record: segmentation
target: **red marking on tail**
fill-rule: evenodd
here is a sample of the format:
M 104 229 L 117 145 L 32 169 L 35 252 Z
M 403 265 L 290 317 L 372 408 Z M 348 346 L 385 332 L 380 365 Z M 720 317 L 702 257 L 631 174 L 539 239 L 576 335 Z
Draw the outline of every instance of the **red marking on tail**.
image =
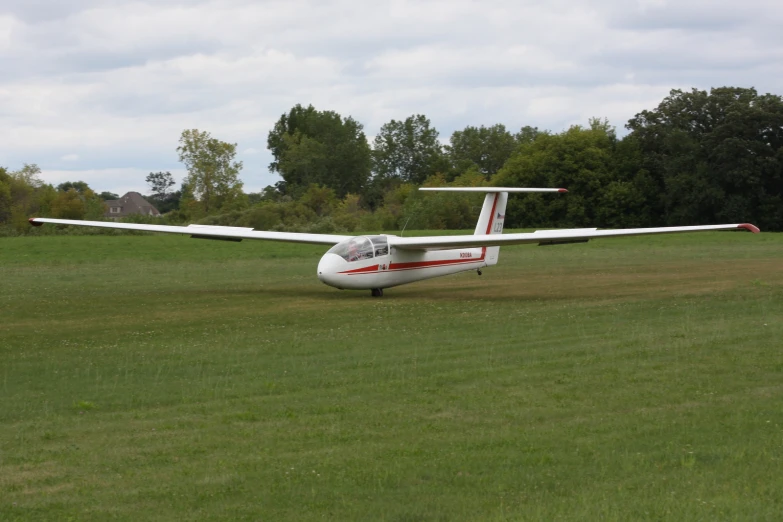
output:
M 495 193 L 492 210 L 489 220 L 486 232 L 486 235 L 489 235 L 493 225 L 495 218 L 496 212 L 495 214 L 496 206 L 497 202 L 499 198 L 499 194 Z

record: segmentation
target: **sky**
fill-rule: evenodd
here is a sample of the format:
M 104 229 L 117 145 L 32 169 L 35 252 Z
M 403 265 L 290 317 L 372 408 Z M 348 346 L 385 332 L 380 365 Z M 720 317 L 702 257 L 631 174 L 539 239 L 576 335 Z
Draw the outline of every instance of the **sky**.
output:
M 514 133 L 525 124 L 558 132 L 594 117 L 608 118 L 622 136 L 624 124 L 638 112 L 656 107 L 670 90 L 724 86 L 754 87 L 761 93 L 783 94 L 783 4 L 778 0 L 591 0 L 513 0 L 322 1 L 208 0 L 0 0 L 0 165 L 14 170 L 26 163 L 38 163 L 46 183 L 85 180 L 96 191 L 149 193 L 145 178 L 150 171 L 170 171 L 179 182 L 186 174 L 175 153 L 181 131 L 194 127 L 224 141 L 237 143 L 246 192 L 255 192 L 280 179 L 267 169 L 272 157 L 265 146 L 268 132 L 281 115 L 298 103 L 350 116 L 362 123 L 370 141 L 384 123 L 416 114 L 427 115 L 445 143 L 453 131 L 466 127 L 501 123 Z

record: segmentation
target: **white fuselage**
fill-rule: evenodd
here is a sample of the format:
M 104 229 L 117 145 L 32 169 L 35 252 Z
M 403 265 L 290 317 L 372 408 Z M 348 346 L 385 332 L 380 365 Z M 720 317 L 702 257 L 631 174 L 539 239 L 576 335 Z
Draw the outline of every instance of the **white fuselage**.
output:
M 388 288 L 408 283 L 470 270 L 476 270 L 493 263 L 497 259 L 488 260 L 488 249 L 494 258 L 496 249 L 476 248 L 427 251 L 406 251 L 392 247 L 388 254 L 368 259 L 349 262 L 339 255 L 327 253 L 321 258 L 317 270 L 319 280 L 330 286 L 341 289 L 363 289 Z
M 499 255 L 499 246 L 452 249 L 408 249 L 394 246 L 394 239 L 400 239 L 392 235 L 355 236 L 336 244 L 321 258 L 317 270 L 318 278 L 325 284 L 340 289 L 372 289 L 375 296 L 377 290 L 460 272 L 480 269 L 497 263 Z M 502 234 L 507 196 L 505 192 L 486 194 L 483 206 L 474 234 Z

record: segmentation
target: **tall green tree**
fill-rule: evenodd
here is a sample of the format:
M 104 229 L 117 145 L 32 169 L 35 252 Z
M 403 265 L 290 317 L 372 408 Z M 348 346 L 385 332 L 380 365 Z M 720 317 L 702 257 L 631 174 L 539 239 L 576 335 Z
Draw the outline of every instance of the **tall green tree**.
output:
M 316 185 L 311 185 L 298 201 L 304 205 L 311 209 L 317 216 L 322 217 L 330 214 L 337 206 L 340 201 L 336 197 L 333 189 Z
M 537 127 L 525 126 L 520 129 L 520 131 L 514 136 L 516 141 L 520 144 L 530 143 L 534 141 L 538 135 L 542 133 Z M 544 131 L 542 132 L 548 133 L 548 131 Z
M 653 110 L 641 112 L 628 122 L 627 127 L 638 142 L 643 155 L 644 166 L 656 184 L 661 195 L 657 204 L 666 223 L 670 225 L 751 221 L 766 229 L 783 231 L 783 98 L 770 94 L 760 95 L 753 88 L 720 87 L 707 92 L 695 89 L 688 91 L 674 90 Z
M 0 223 L 10 224 L 17 232 L 23 233 L 29 230 L 28 218 L 35 215 L 44 216 L 49 215 L 51 202 L 56 196 L 56 192 L 52 186 L 44 183 L 40 178 L 41 169 L 36 164 L 25 164 L 21 169 L 9 172 L 5 169 L 0 169 Z
M 239 176 L 243 163 L 235 160 L 237 145 L 213 138 L 209 132 L 192 129 L 182 131 L 177 151 L 181 162 L 186 166 L 188 174 L 185 182 L 196 203 L 194 207 L 205 214 L 221 210 L 226 210 L 236 206 L 241 206 L 244 196 Z
M 26 164 L 20 169 L 12 172 L 0 166 L 0 224 L 18 233 L 23 234 L 32 232 L 27 219 L 33 216 L 52 216 L 52 204 L 62 192 L 57 192 L 54 187 L 43 182 L 40 178 L 41 169 L 36 164 Z M 74 190 L 84 205 L 86 197 Z M 86 196 L 95 196 L 90 190 Z M 84 217 L 84 213 L 79 216 Z
M 279 174 L 285 182 L 278 187 L 291 195 L 301 195 L 312 183 L 333 189 L 338 197 L 342 198 L 348 193 L 358 193 L 363 189 L 370 175 L 370 151 L 362 125 L 350 117 L 344 118 L 334 111 L 318 111 L 311 105 L 307 107 L 298 104 L 287 113 L 283 114 L 269 133 L 267 143 L 274 159 L 269 166 L 269 170 Z
M 373 143 L 373 176 L 385 181 L 390 179 L 419 184 L 431 176 L 449 169 L 443 148 L 438 140 L 438 132 L 424 115 L 418 114 L 410 116 L 403 121 L 392 120 L 382 126 Z
M 543 226 L 548 227 L 581 227 L 602 225 L 601 203 L 606 187 L 617 178 L 613 157 L 617 141 L 614 130 L 606 121 L 592 119 L 589 128 L 574 126 L 559 134 L 538 133 L 533 140 L 523 144 L 492 180 L 493 185 L 521 187 L 563 187 L 569 190 L 567 197 L 550 194 L 531 194 L 509 199 L 506 226 L 513 227 Z M 622 194 L 618 186 L 616 199 L 621 202 L 634 202 L 636 197 Z M 634 191 L 634 185 L 622 187 L 626 191 Z
M 617 142 L 612 151 L 610 169 L 612 173 L 611 179 L 598 197 L 598 205 L 596 213 L 596 226 L 615 228 L 628 228 L 664 225 L 656 203 L 659 198 L 658 188 L 649 172 L 644 169 L 642 155 L 638 142 L 632 134 Z
M 178 208 L 182 193 L 181 191 L 172 191 L 171 189 L 176 183 L 172 175 L 169 171 L 150 172 L 145 180 L 150 186 L 151 193 L 147 198 L 162 214 Z
M 104 191 L 98 194 L 98 195 L 101 199 L 105 201 L 110 200 L 115 200 L 119 199 L 120 196 L 118 194 L 108 191 Z
M 169 171 L 164 172 L 160 171 L 158 172 L 150 172 L 147 176 L 145 180 L 150 186 L 150 189 L 153 195 L 160 199 L 164 199 L 171 191 L 171 189 L 176 183 L 172 175 Z
M 63 219 L 74 219 L 78 220 L 85 219 L 87 211 L 87 207 L 84 199 L 81 193 L 74 188 L 64 190 L 59 190 L 57 196 L 53 202 L 51 208 L 53 217 Z
M 0 224 L 6 223 L 10 220 L 12 209 L 11 183 L 12 179 L 6 168 L 0 166 Z
M 86 182 L 80 181 L 74 182 L 65 182 L 58 185 L 56 195 L 52 200 L 50 206 L 50 210 L 53 217 L 67 219 L 81 219 L 96 220 L 102 218 L 106 210 L 105 200 L 93 191 Z
M 450 143 L 446 148 L 447 153 L 457 173 L 463 173 L 475 165 L 487 180 L 498 171 L 509 158 L 517 147 L 519 142 L 515 138 L 501 123 L 490 127 L 483 126 L 479 127 L 469 126 L 460 131 L 455 131 L 450 138 Z
M 68 181 L 62 183 L 57 186 L 57 190 L 61 192 L 67 192 L 70 190 L 74 190 L 83 195 L 86 191 L 91 190 L 86 182 L 82 181 Z

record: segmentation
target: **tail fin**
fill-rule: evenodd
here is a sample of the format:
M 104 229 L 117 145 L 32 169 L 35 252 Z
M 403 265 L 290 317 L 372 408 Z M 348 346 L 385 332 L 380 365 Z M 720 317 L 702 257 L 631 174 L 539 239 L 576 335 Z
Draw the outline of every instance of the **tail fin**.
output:
M 506 208 L 509 192 L 568 192 L 562 188 L 516 188 L 494 187 L 434 187 L 432 188 L 422 188 L 418 190 L 427 191 L 486 192 L 486 194 L 480 215 L 473 235 L 485 235 L 502 234 Z M 496 265 L 499 257 L 499 246 L 486 247 L 485 258 L 487 266 Z
M 508 192 L 495 192 L 486 194 L 480 215 L 473 235 L 485 235 L 502 234 L 508 197 Z M 486 247 L 485 259 L 488 266 L 497 264 L 499 256 L 499 246 Z

